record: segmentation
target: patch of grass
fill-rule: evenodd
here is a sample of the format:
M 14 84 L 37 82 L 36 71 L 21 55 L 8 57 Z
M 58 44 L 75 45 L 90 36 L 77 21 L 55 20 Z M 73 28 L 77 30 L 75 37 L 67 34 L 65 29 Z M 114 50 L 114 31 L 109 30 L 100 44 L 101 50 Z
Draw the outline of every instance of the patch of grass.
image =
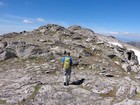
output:
M 20 102 L 18 102 L 18 105 L 24 105 L 25 103 L 25 101 L 23 100 Z
M 136 97 L 139 98 L 140 98 L 140 92 L 137 92 Z
M 41 85 L 37 84 L 34 88 L 34 92 L 30 95 L 28 99 L 30 100 L 34 99 L 38 92 L 41 87 Z
M 117 91 L 114 90 L 110 91 L 111 92 L 104 94 L 106 93 L 100 93 L 99 95 L 104 98 L 107 97 L 115 97 L 116 96 L 116 92 Z
M 18 105 L 25 105 L 27 101 L 28 103 L 30 100 L 34 100 L 34 99 L 36 96 L 38 92 L 41 87 L 41 86 L 42 85 L 39 84 L 35 85 L 33 93 L 26 99 L 23 99 L 20 103 L 19 101 Z
M 4 100 L 0 99 L 0 104 L 6 104 L 6 100 Z
M 91 52 L 92 52 L 91 48 L 84 48 L 84 51 Z
M 94 56 L 99 56 L 97 55 L 101 56 L 103 52 L 100 50 L 96 50 L 92 52 L 93 57 Z
M 83 52 L 88 54 L 89 55 L 93 56 L 94 53 L 93 52 L 91 48 L 85 48 L 84 47 Z
M 44 33 L 40 32 L 36 32 L 37 35 L 42 35 Z
M 121 59 L 118 57 L 116 56 L 111 59 L 114 61 L 119 61 L 120 63 Z
M 130 78 L 133 80 L 137 79 L 135 78 L 137 74 L 136 72 L 132 71 L 130 71 Z

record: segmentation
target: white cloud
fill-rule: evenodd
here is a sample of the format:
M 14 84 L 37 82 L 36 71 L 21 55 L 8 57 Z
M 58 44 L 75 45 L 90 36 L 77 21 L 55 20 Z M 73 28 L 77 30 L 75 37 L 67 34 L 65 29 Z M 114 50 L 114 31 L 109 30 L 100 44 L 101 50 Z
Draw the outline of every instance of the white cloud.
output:
M 23 22 L 24 23 L 30 24 L 34 22 L 33 21 L 26 19 L 24 19 Z
M 37 21 L 40 22 L 45 22 L 45 19 L 41 18 L 37 18 Z
M 120 33 L 118 32 L 111 32 L 113 31 L 109 32 L 109 34 L 116 35 Z
M 122 34 L 131 34 L 129 32 L 125 32 Z

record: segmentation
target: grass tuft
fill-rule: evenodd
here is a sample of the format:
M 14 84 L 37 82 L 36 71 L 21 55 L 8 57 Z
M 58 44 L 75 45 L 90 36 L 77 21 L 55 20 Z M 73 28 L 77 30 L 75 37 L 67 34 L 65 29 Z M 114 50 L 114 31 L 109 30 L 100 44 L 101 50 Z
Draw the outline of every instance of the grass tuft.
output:
M 6 104 L 6 100 L 4 100 L 0 99 L 0 104 Z

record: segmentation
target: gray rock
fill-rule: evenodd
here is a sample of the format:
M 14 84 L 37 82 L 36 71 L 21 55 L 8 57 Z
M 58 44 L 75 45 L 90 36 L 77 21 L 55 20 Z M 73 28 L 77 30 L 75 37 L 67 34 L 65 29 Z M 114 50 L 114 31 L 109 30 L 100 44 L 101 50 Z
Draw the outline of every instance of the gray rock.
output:
M 84 41 L 89 42 L 93 41 L 93 38 L 89 38 L 91 37 L 88 38 Z
M 4 60 L 16 57 L 16 55 L 14 51 L 12 50 L 14 49 L 7 48 L 5 49 L 0 51 L 0 60 Z
M 73 89 L 72 92 L 73 94 L 78 95 L 83 97 L 87 97 L 87 96 L 91 95 L 92 92 L 91 91 L 80 88 L 75 88 L 77 89 Z
M 137 93 L 137 89 L 136 86 L 132 85 L 131 84 L 129 95 L 128 94 L 129 99 L 131 99 L 135 97 Z
M 0 49 L 6 48 L 5 47 L 9 44 L 6 42 L 0 42 Z
M 26 42 L 22 41 L 11 41 L 13 42 L 9 42 L 7 48 L 10 48 L 16 50 L 17 45 L 18 46 L 22 46 L 26 45 Z
M 104 99 L 99 101 L 95 101 L 94 104 L 91 105 L 111 105 L 112 103 L 113 98 L 106 98 Z
M 117 90 L 116 95 L 116 101 L 120 101 L 125 97 L 128 95 L 129 87 L 125 86 L 122 86 Z
M 48 24 L 45 26 L 38 27 L 40 28 L 38 30 L 42 32 L 42 29 L 44 33 L 45 31 L 46 30 L 54 31 L 55 32 L 56 31 L 65 29 L 65 28 L 59 25 L 53 24 Z
M 126 72 L 130 72 L 132 70 L 130 65 L 126 64 L 122 64 L 122 67 Z
M 28 44 L 29 45 L 21 46 L 17 46 L 16 49 L 17 56 L 20 58 L 26 59 L 27 58 L 36 57 L 42 53 L 42 51 L 39 47 L 39 46 Z
M 115 105 L 140 105 L 140 101 L 138 100 L 126 99 L 118 103 L 113 104 Z
M 91 30 L 86 28 L 82 28 L 81 26 L 74 25 L 69 27 L 68 26 L 68 30 L 72 31 L 73 32 L 77 32 L 75 33 L 81 34 L 85 36 L 94 36 L 95 32 L 94 34 L 94 31 Z
M 98 78 L 99 79 L 94 82 L 95 83 L 90 84 L 90 89 L 91 87 L 92 92 L 100 94 L 107 94 L 111 92 L 112 90 L 113 92 L 113 88 L 108 82 L 104 81 L 103 80 Z
M 73 26 L 68 27 L 68 30 L 74 31 L 75 30 L 79 30 L 83 27 L 77 25 L 73 25 Z
M 73 98 L 73 96 L 66 92 L 58 92 L 54 93 L 53 98 L 55 99 L 57 99 L 66 100 L 64 101 L 69 100 Z
M 129 50 L 131 51 L 127 51 L 125 56 L 126 56 L 127 59 L 129 63 L 133 66 L 134 65 L 138 65 L 139 64 L 138 59 L 134 52 L 135 51 Z

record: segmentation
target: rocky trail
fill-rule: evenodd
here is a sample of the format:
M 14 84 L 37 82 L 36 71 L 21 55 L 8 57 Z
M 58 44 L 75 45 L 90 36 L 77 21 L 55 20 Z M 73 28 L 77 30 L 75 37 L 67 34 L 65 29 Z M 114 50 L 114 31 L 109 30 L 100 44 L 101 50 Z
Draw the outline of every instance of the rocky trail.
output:
M 100 73 L 92 69 L 84 70 L 84 67 L 80 69 L 74 68 L 72 73 L 71 80 L 72 85 L 71 83 L 69 86 L 64 86 L 63 83 L 63 74 L 61 71 L 60 67 L 58 67 L 59 61 L 53 60 L 49 62 L 45 62 L 45 60 L 34 59 L 28 60 L 23 60 L 16 59 L 12 60 L 8 60 L 0 63 L 2 69 L 0 69 L 0 104 L 3 105 L 8 105 L 6 104 L 13 105 L 115 105 L 121 105 L 121 100 L 126 100 L 126 105 L 132 105 L 133 102 L 137 105 L 139 105 L 140 103 L 139 97 L 139 93 L 136 92 L 140 90 L 138 82 L 139 80 L 135 81 L 129 77 L 129 74 L 124 74 L 124 77 L 119 78 L 121 77 L 114 76 L 114 77 L 107 75 L 103 75 L 104 70 Z M 81 80 L 84 79 L 80 84 L 79 80 Z M 135 100 L 132 99 L 135 98 Z

